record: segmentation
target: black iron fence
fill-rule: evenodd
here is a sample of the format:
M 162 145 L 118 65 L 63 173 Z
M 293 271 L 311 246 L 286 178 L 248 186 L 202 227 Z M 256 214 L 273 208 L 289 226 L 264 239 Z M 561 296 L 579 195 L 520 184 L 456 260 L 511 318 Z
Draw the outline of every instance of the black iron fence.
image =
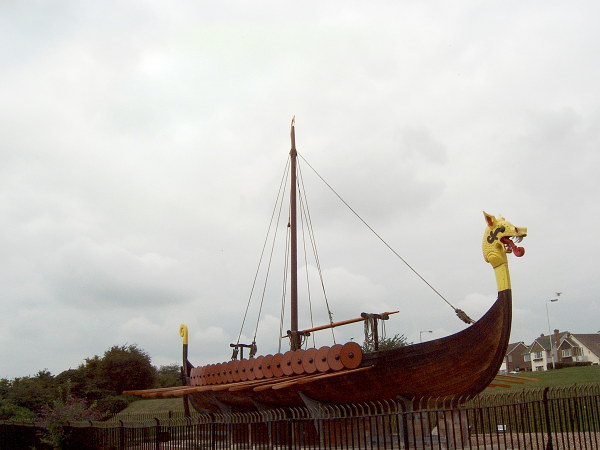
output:
M 82 449 L 377 449 L 448 448 L 469 449 L 600 449 L 600 384 L 546 389 L 463 398 L 404 400 L 343 405 L 312 404 L 305 408 L 267 409 L 249 413 L 215 414 L 196 414 L 189 417 L 182 417 L 172 413 L 154 417 L 135 415 L 117 418 L 104 422 L 82 422 L 65 424 L 65 448 Z M 43 428 L 38 423 L 0 423 L 0 448 L 43 448 L 39 441 Z

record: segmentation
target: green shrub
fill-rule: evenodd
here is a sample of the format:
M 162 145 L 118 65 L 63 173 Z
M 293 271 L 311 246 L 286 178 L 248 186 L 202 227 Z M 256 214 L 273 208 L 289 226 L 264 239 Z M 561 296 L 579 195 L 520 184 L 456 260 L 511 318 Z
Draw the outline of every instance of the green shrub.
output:
M 77 398 L 71 395 L 69 382 L 64 390 L 59 386 L 59 398 L 55 400 L 49 405 L 45 405 L 40 411 L 39 418 L 46 429 L 42 442 L 48 444 L 53 448 L 58 449 L 62 449 L 66 437 L 64 427 L 67 423 L 72 421 L 95 420 L 101 420 L 102 414 L 95 408 L 95 404 L 89 405 L 85 399 Z
M 576 367 L 589 366 L 593 364 L 589 361 L 585 362 L 561 362 L 555 363 L 555 369 L 560 369 L 572 367 Z M 550 363 L 546 366 L 549 370 L 553 368 L 551 363 Z
M 35 413 L 28 409 L 14 404 L 8 400 L 0 399 L 0 420 L 25 421 L 35 419 L 36 416 Z
M 96 403 L 96 408 L 100 411 L 106 415 L 112 415 L 116 414 L 126 408 L 132 400 L 132 397 L 120 395 L 114 395 L 106 397 L 99 399 Z

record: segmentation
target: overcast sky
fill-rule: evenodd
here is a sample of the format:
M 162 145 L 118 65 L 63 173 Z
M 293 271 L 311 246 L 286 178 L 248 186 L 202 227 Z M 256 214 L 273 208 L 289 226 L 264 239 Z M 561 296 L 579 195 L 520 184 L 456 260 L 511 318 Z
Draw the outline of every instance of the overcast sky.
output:
M 548 304 L 550 327 L 582 334 L 600 331 L 599 222 L 600 117 L 599 2 L 517 1 L 490 2 L 468 1 L 311 2 L 2 1 L 0 9 L 0 378 L 32 375 L 45 367 L 55 375 L 115 345 L 135 344 L 149 353 L 155 366 L 180 362 L 179 323 L 189 324 L 191 362 L 198 365 L 227 360 L 237 338 L 290 145 L 289 124 L 295 114 L 298 151 L 383 238 L 453 304 L 478 319 L 497 298 L 493 269 L 482 260 L 483 210 L 529 228 L 524 258 L 510 258 L 514 303 L 512 341 L 530 341 L 548 330 L 545 302 L 561 291 L 560 302 Z M 386 323 L 386 334 L 402 333 L 412 342 L 441 337 L 465 328 L 453 311 L 354 218 L 300 160 L 328 298 L 335 321 L 359 316 L 361 312 L 401 311 Z M 260 354 L 277 351 L 283 257 L 275 254 L 257 335 Z M 241 341 L 253 339 L 261 295 L 252 301 Z M 315 325 L 327 321 L 317 282 L 311 282 Z M 362 325 L 338 331 L 335 339 L 363 341 Z M 316 333 L 316 346 L 329 344 L 329 332 Z M 311 326 L 302 315 L 300 327 Z

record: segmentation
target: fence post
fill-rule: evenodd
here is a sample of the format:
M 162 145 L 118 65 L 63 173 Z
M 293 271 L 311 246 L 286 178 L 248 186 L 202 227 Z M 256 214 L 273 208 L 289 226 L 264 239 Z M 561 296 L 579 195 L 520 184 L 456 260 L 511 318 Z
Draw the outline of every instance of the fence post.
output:
M 401 410 L 399 414 L 401 421 L 401 428 L 403 444 L 406 449 L 410 448 L 409 438 L 408 415 L 408 411 L 413 409 L 408 407 L 410 400 L 406 399 L 402 397 L 398 397 L 397 401 L 396 403 Z
M 548 395 L 549 387 L 545 387 L 543 393 L 543 401 L 545 420 L 546 427 L 548 440 L 546 446 L 546 450 L 553 450 L 553 442 L 551 430 L 550 413 L 549 408 Z
M 213 415 L 210 426 L 210 433 L 211 449 L 216 449 L 216 439 L 215 441 L 216 432 L 215 430 L 216 426 L 215 419 Z
M 119 449 L 125 449 L 125 432 L 124 425 L 123 421 L 119 419 L 120 426 L 119 429 Z
M 161 429 L 160 425 L 160 421 L 158 417 L 155 417 L 156 424 L 155 439 L 155 449 L 158 450 L 160 449 L 160 433 Z

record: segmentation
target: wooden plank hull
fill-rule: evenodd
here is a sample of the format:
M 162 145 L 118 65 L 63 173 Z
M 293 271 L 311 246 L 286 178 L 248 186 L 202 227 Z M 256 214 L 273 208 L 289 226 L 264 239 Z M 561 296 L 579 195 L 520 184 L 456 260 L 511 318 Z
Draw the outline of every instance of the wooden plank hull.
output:
M 344 403 L 360 402 L 394 398 L 400 396 L 408 399 L 457 395 L 475 395 L 487 387 L 498 372 L 506 351 L 510 335 L 512 310 L 511 290 L 507 289 L 498 293 L 498 299 L 481 319 L 464 330 L 446 337 L 409 346 L 365 354 L 361 367 L 372 366 L 370 370 L 355 372 L 303 384 L 293 385 L 283 389 L 273 389 L 255 390 L 251 388 L 240 391 L 199 392 L 189 395 L 194 408 L 201 410 L 219 410 L 226 406 L 235 409 L 254 408 L 258 405 L 281 406 L 295 406 L 304 405 L 299 392 L 312 399 L 323 402 Z

